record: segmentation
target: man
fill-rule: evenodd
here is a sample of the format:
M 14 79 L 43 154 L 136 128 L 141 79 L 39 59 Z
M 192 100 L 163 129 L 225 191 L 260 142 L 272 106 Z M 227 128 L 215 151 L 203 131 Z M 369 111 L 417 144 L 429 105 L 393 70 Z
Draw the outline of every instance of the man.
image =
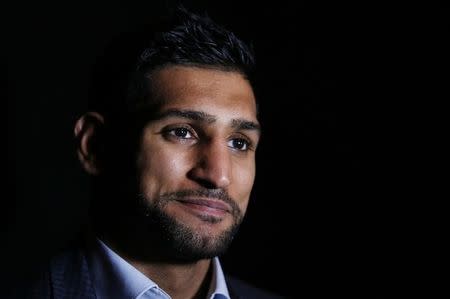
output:
M 52 260 L 49 268 L 33 288 L 34 298 L 203 298 L 214 299 L 237 298 L 278 298 L 223 274 L 218 257 L 224 253 L 237 231 L 246 211 L 255 176 L 255 153 L 260 135 L 256 103 L 251 80 L 254 59 L 250 49 L 232 33 L 215 24 L 208 18 L 198 16 L 181 9 L 175 18 L 164 24 L 151 36 L 151 41 L 140 54 L 135 68 L 127 69 L 127 63 L 120 63 L 118 54 L 124 55 L 125 48 L 111 54 L 100 72 L 89 111 L 77 120 L 74 131 L 78 146 L 77 151 L 82 168 L 94 178 L 94 191 L 91 234 L 83 246 L 64 252 Z

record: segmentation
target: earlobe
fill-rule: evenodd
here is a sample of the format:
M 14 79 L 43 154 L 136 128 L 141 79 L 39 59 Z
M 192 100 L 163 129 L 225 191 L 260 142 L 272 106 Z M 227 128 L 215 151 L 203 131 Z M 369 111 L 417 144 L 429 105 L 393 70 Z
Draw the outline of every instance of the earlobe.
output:
M 104 127 L 104 120 L 103 116 L 96 112 L 88 112 L 79 118 L 74 127 L 74 133 L 77 143 L 77 151 L 78 157 L 82 166 L 88 174 L 97 175 L 100 173 L 101 169 L 99 161 L 99 156 L 100 152 L 99 147 L 101 143 L 103 127 Z

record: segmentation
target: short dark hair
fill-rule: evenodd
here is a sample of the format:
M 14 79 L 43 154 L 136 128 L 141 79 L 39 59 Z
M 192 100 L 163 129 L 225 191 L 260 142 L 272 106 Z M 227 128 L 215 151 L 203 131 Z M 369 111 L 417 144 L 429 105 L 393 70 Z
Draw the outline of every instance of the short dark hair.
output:
M 182 7 L 178 7 L 170 17 L 164 18 L 142 30 L 123 35 L 113 42 L 101 58 L 94 73 L 94 82 L 88 109 L 101 113 L 106 117 L 128 109 L 135 109 L 138 104 L 149 99 L 150 95 L 149 82 L 149 75 L 156 70 L 168 66 L 175 65 L 192 66 L 238 72 L 242 74 L 253 86 L 253 77 L 255 60 L 252 47 L 246 44 L 233 33 L 213 21 L 206 15 L 195 14 Z

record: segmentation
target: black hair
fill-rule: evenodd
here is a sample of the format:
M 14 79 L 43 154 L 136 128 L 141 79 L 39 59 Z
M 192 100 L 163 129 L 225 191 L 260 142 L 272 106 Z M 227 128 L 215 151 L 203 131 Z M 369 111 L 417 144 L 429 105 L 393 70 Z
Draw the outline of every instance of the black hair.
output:
M 118 112 L 122 112 L 126 109 L 134 109 L 141 103 L 149 100 L 150 94 L 149 84 L 150 80 L 149 75 L 156 70 L 168 66 L 175 65 L 192 66 L 232 71 L 241 73 L 253 86 L 254 58 L 252 47 L 247 45 L 233 33 L 218 25 L 206 15 L 195 14 L 182 7 L 178 7 L 170 17 L 159 20 L 148 28 L 123 35 L 116 40 L 102 58 L 94 75 L 94 83 L 88 109 L 96 111 L 107 117 Z

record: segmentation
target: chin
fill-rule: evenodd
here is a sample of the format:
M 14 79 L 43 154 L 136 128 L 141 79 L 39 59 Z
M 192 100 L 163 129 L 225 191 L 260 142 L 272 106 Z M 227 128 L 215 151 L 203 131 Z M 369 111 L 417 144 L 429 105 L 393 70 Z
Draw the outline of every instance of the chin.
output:
M 234 236 L 227 232 L 218 236 L 213 236 L 206 234 L 207 235 L 201 233 L 187 234 L 176 236 L 172 239 L 171 248 L 176 250 L 172 251 L 172 256 L 178 260 L 193 262 L 204 259 L 209 259 L 224 254 L 228 248 Z
M 239 228 L 241 219 L 234 221 L 230 221 L 231 217 L 227 217 L 218 219 L 217 217 L 204 219 L 191 215 L 184 215 L 184 217 L 176 217 L 159 209 L 147 211 L 146 215 L 148 228 L 152 232 L 154 237 L 158 239 L 156 243 L 160 244 L 163 252 L 167 259 L 183 262 L 193 262 L 204 259 L 209 259 L 223 254 L 228 248 Z
M 219 211 L 215 209 L 200 208 L 184 204 L 180 204 L 176 201 L 168 201 L 163 204 L 151 204 L 146 199 L 141 202 L 143 204 L 140 215 L 144 215 L 144 226 L 145 232 L 150 238 L 152 246 L 160 249 L 161 257 L 170 261 L 193 262 L 204 259 L 209 259 L 223 254 L 228 248 L 238 230 L 243 218 L 242 214 L 237 207 L 233 209 L 233 212 Z
M 192 226 L 175 220 L 171 228 L 167 232 L 170 237 L 170 247 L 176 249 L 176 257 L 180 259 L 189 260 L 196 260 L 212 258 L 223 254 L 228 248 L 238 230 L 239 224 L 226 224 L 225 220 L 219 221 L 209 219 L 208 221 L 202 220 L 202 223 Z

